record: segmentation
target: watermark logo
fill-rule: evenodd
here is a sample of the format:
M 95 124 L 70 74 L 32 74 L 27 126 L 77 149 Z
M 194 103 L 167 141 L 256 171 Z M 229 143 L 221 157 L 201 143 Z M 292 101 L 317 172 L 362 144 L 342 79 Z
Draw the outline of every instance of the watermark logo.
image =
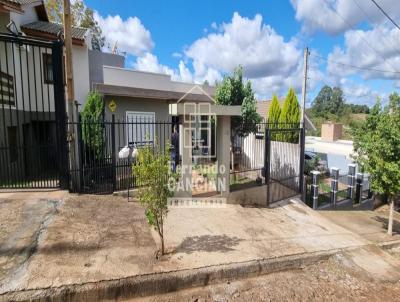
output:
M 177 101 L 178 104 L 183 102 L 183 120 L 184 118 L 183 148 L 192 148 L 192 158 L 196 159 L 205 158 L 215 158 L 216 156 L 215 151 L 217 149 L 212 147 L 216 145 L 216 129 L 215 125 L 217 117 L 214 111 L 213 113 L 212 104 L 216 103 L 215 99 L 209 94 L 199 85 L 194 85 L 188 92 Z M 185 100 L 188 95 L 197 90 L 206 98 L 198 102 L 193 102 Z
M 217 135 L 216 131 L 217 115 L 214 110 L 215 99 L 205 90 L 206 88 L 199 85 L 193 85 L 190 90 L 181 97 L 177 102 L 177 108 L 180 115 L 180 144 L 181 148 L 180 152 L 180 156 L 185 158 L 178 166 L 174 165 L 181 178 L 174 183 L 174 192 L 190 192 L 196 196 L 204 193 L 225 191 L 227 185 L 225 177 L 219 177 L 226 174 L 226 167 L 219 164 L 216 157 L 217 143 Z M 188 208 L 208 207 L 217 208 L 226 206 L 226 198 L 218 197 L 189 197 L 179 198 L 175 197 L 168 200 L 169 207 L 184 207 Z M 191 154 L 189 159 L 187 154 Z

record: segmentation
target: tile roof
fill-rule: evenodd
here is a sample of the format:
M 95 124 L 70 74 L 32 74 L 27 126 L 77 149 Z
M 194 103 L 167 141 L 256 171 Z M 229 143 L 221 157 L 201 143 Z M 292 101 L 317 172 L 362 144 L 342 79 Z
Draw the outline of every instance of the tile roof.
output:
M 257 109 L 257 111 L 265 121 L 268 116 L 270 105 L 272 102 L 272 100 L 269 100 L 265 101 L 258 101 L 256 105 Z M 315 131 L 316 129 L 315 125 L 312 122 L 306 114 L 305 117 L 305 125 L 306 129 L 313 130 Z M 283 98 L 279 100 L 279 101 L 281 108 L 285 99 Z
M 27 29 L 41 32 L 49 34 L 56 35 L 61 32 L 62 34 L 63 30 L 63 26 L 61 24 L 49 22 L 41 21 L 36 21 L 31 23 L 27 24 L 21 26 L 22 29 Z M 71 32 L 72 36 L 73 39 L 84 40 L 86 35 L 87 29 L 79 27 L 73 27 Z M 21 1 L 25 1 L 27 0 L 23 0 Z
M 24 5 L 33 3 L 38 2 L 44 2 L 41 0 L 4 0 L 2 1 L 9 2 L 15 4 Z

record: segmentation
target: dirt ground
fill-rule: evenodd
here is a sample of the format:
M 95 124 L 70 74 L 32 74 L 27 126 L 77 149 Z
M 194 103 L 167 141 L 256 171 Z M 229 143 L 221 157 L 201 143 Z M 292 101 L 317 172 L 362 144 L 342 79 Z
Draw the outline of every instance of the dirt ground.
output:
M 149 302 L 156 302 L 189 301 L 193 302 L 220 301 L 254 302 L 263 301 L 366 301 L 370 302 L 379 301 L 400 301 L 400 281 L 392 282 L 377 280 L 372 275 L 360 270 L 352 264 L 345 260 L 344 255 L 339 254 L 328 261 L 309 266 L 299 270 L 286 271 L 243 280 L 213 285 L 163 295 L 130 300 L 132 302 L 140 301 Z

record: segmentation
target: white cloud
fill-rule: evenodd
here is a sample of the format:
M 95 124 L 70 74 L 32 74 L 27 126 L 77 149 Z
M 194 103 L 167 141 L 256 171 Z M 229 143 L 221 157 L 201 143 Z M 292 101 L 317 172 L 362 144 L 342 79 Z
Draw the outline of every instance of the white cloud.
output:
M 351 28 L 355 25 L 363 21 L 367 21 L 372 20 L 373 23 L 379 23 L 386 22 L 385 16 L 382 13 L 371 1 L 363 0 L 290 0 L 296 12 L 296 20 L 304 22 L 303 29 L 308 32 L 313 32 L 317 30 L 321 30 L 333 35 L 343 32 Z M 380 0 L 379 2 L 380 6 L 388 12 L 390 12 L 391 17 L 395 19 L 400 17 L 400 6 L 398 0 Z
M 175 74 L 174 70 L 169 67 L 165 65 L 163 65 L 158 62 L 158 58 L 154 55 L 148 52 L 142 56 L 138 57 L 135 63 L 134 64 L 134 68 L 141 71 L 145 71 L 157 73 L 162 73 L 167 74 L 171 76 L 174 76 Z
M 116 42 L 119 50 L 138 56 L 150 51 L 154 48 L 154 43 L 151 37 L 150 31 L 146 29 L 139 18 L 135 17 L 130 17 L 124 21 L 119 15 L 103 17 L 99 13 L 95 12 L 94 16 L 96 21 L 98 22 L 106 39 L 106 47 L 108 43 L 111 48 Z
M 222 30 L 221 33 L 213 33 L 197 40 L 185 50 L 185 55 L 194 61 L 195 71 L 202 73 L 206 70 L 202 67 L 210 67 L 223 72 L 230 72 L 240 64 L 244 67 L 245 75 L 251 78 L 255 77 L 272 76 L 277 73 L 281 74 L 288 75 L 296 68 L 298 60 L 301 56 L 301 52 L 293 42 L 285 42 L 282 36 L 278 35 L 269 25 L 262 24 L 262 15 L 257 15 L 252 19 L 241 17 L 238 13 L 234 13 L 232 21 L 221 25 Z M 201 66 L 200 70 L 196 70 L 196 66 Z
M 218 25 L 213 23 L 212 28 L 219 28 L 218 32 L 209 34 L 195 41 L 185 49 L 185 56 L 193 62 L 194 78 L 198 81 L 207 79 L 211 85 L 215 79 L 219 80 L 222 73 L 231 73 L 236 66 L 243 65 L 244 75 L 251 80 L 258 95 L 270 95 L 274 92 L 281 93 L 292 86 L 299 91 L 301 85 L 302 63 L 302 50 L 298 46 L 296 38 L 287 41 L 270 26 L 263 23 L 262 16 L 258 14 L 253 18 L 242 17 L 238 13 L 234 13 L 231 22 Z
M 174 69 L 160 63 L 159 62 L 157 56 L 151 53 L 146 52 L 143 56 L 137 57 L 136 62 L 133 63 L 133 67 L 138 70 L 143 71 L 158 73 L 166 74 L 171 76 L 172 80 L 178 81 L 189 82 L 193 82 L 194 80 L 192 73 L 182 60 L 179 62 L 178 69 Z
M 399 44 L 400 38 L 400 31 L 396 28 L 389 29 L 388 27 L 381 25 L 369 30 L 350 30 L 345 33 L 345 41 L 343 47 L 335 47 L 333 51 L 328 55 L 328 63 L 327 70 L 331 77 L 336 79 L 355 74 L 361 75 L 365 79 L 381 79 L 400 80 L 400 48 Z M 340 64 L 345 64 L 370 69 L 372 70 L 363 70 L 349 67 Z M 373 69 L 378 70 L 384 70 L 389 72 L 374 71 Z
M 355 104 L 359 104 L 371 106 L 375 103 L 378 97 L 385 99 L 387 98 L 387 94 L 379 92 L 366 85 L 361 83 L 357 83 L 351 80 L 347 79 L 342 79 L 340 82 L 340 86 L 344 93 L 347 103 Z

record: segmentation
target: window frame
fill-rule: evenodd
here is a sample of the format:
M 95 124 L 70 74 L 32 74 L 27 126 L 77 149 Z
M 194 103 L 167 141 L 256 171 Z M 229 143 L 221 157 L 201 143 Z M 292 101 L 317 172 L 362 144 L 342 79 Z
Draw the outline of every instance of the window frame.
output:
M 13 76 L 2 71 L 0 71 L 0 104 L 4 105 L 15 106 L 15 91 L 14 78 Z M 4 100 L 4 96 L 8 97 L 8 100 Z
M 44 84 L 54 84 L 53 71 L 53 65 L 52 58 L 52 54 L 46 53 L 42 53 L 42 57 L 43 73 L 43 80 Z M 49 79 L 49 74 L 51 74 L 51 79 Z M 51 66 L 50 72 L 49 71 L 49 66 Z

